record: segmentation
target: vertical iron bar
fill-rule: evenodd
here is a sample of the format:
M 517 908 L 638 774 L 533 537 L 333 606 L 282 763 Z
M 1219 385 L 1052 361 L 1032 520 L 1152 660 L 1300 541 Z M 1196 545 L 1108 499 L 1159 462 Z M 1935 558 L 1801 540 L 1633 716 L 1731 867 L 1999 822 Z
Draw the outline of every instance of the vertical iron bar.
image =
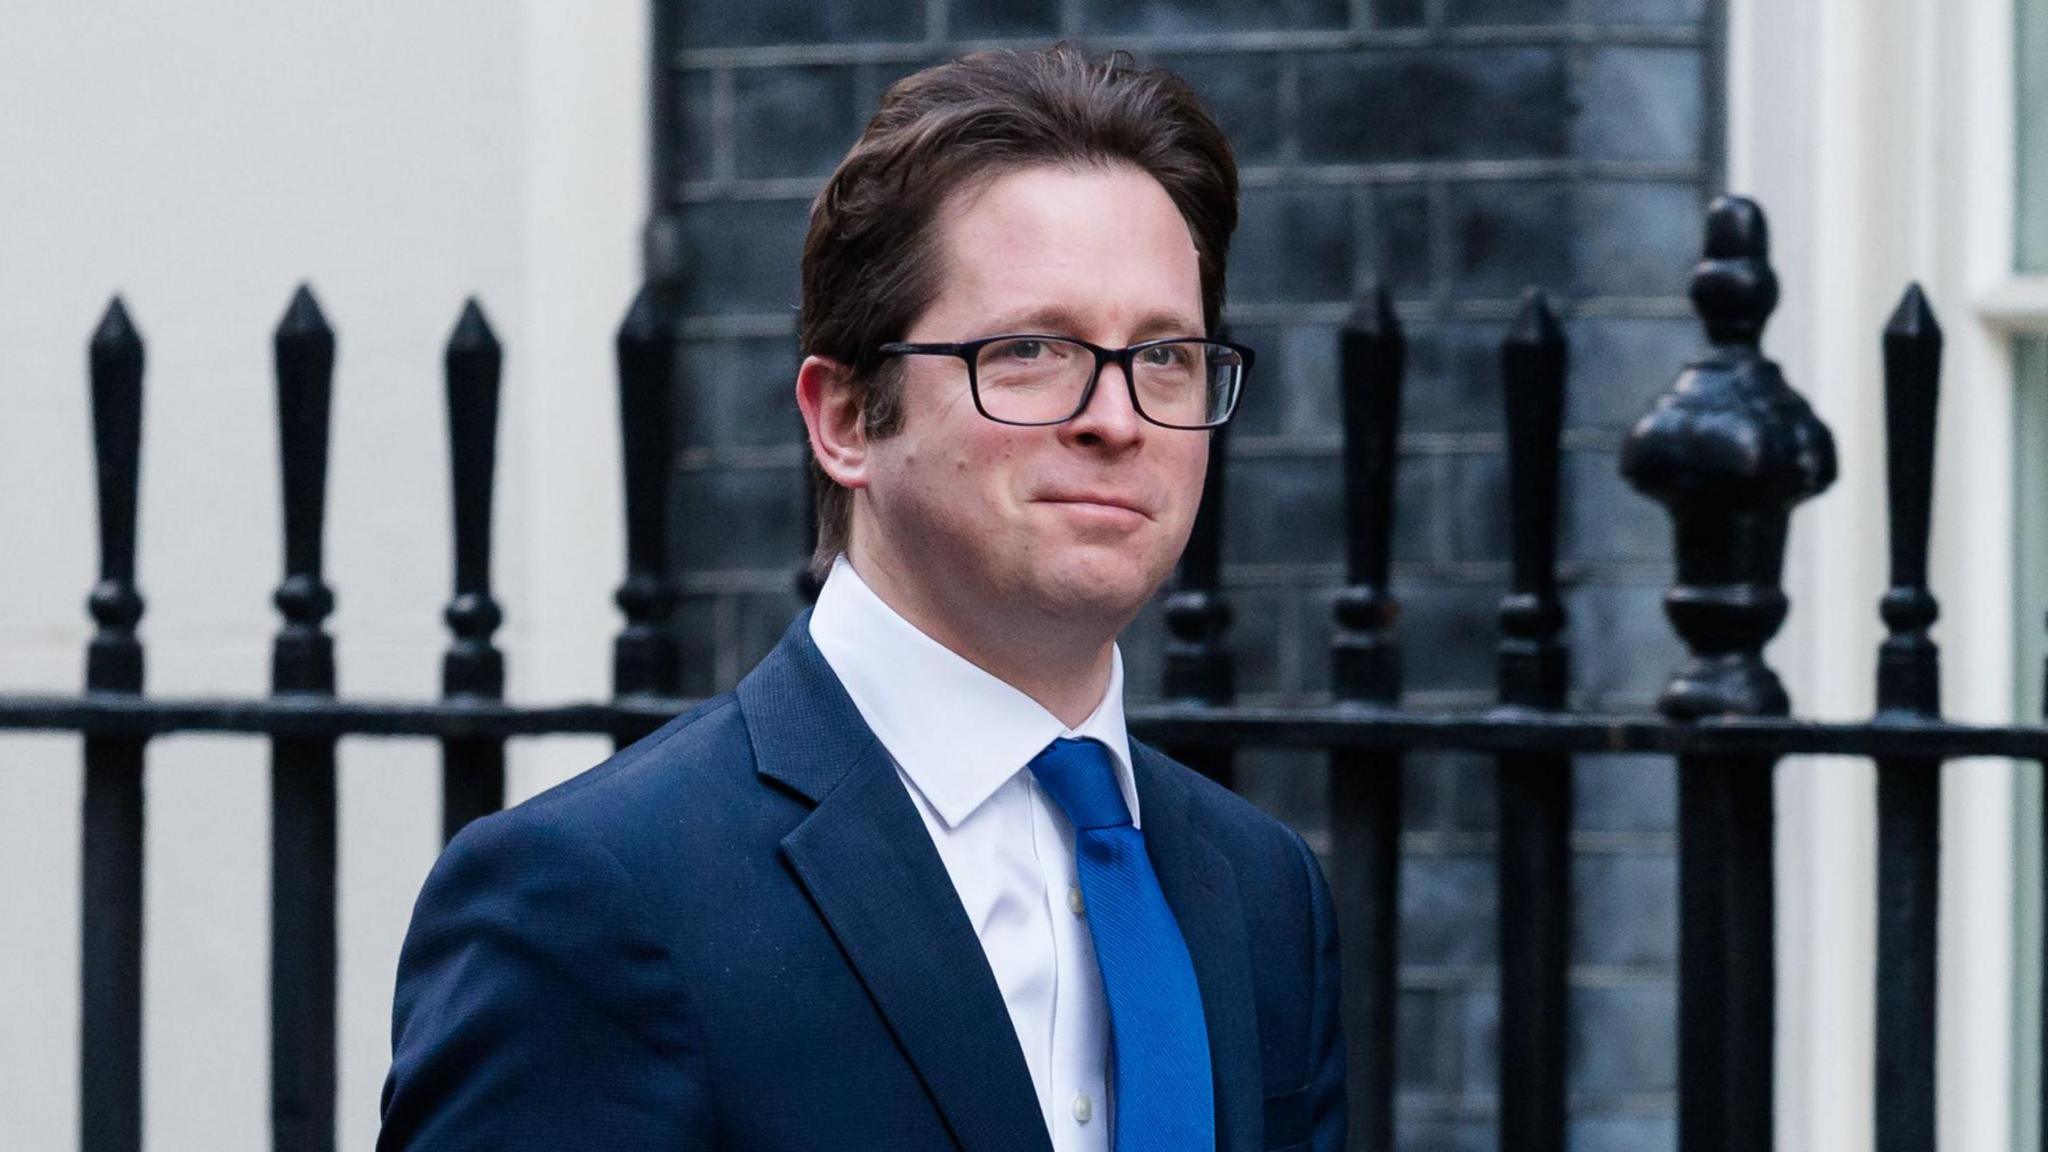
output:
M 454 595 L 444 615 L 456 637 L 443 657 L 442 684 L 444 699 L 502 700 L 505 661 L 491 639 L 503 616 L 490 591 L 491 522 L 502 349 L 475 298 L 466 303 L 446 349 L 444 361 L 451 451 L 455 561 Z M 505 748 L 502 738 L 464 737 L 443 740 L 443 838 L 450 839 L 470 821 L 498 810 L 504 802 Z
M 1941 760 L 1881 758 L 1877 761 L 1879 882 L 1876 990 L 1876 1152 L 1933 1152 L 1935 1140 L 1936 975 Z M 1939 609 L 1926 584 L 1942 332 L 1918 284 L 1909 287 L 1884 331 L 1891 564 L 1890 586 L 1879 607 L 1891 633 L 1879 647 L 1877 721 L 1921 722 L 1939 718 L 1939 652 L 1927 634 Z
M 637 295 L 616 337 L 624 466 L 628 572 L 615 597 L 627 620 L 614 645 L 614 695 L 619 698 L 651 695 L 673 697 L 681 692 L 681 647 L 669 624 L 678 596 L 673 582 L 669 527 L 671 480 L 675 470 L 673 398 L 680 339 L 673 293 L 650 281 Z M 617 732 L 615 742 L 622 747 L 652 731 L 653 726 L 639 726 Z
M 278 1152 L 330 1152 L 335 1142 L 336 1026 L 336 848 L 335 739 L 331 737 L 274 737 L 272 783 L 271 1063 L 273 1143 Z M 321 578 L 326 467 L 335 336 L 307 287 L 300 286 L 274 336 L 283 474 L 286 574 L 273 599 L 286 619 L 274 643 L 272 674 L 274 695 L 333 696 L 335 681 L 333 643 L 321 624 L 333 609 L 333 595 Z
M 1497 759 L 1499 922 L 1500 956 L 1500 1146 L 1504 1152 L 1563 1152 L 1565 1147 L 1569 945 L 1572 902 L 1570 836 L 1572 814 L 1571 759 L 1566 754 L 1536 751 L 1501 754 Z M 1562 328 L 1541 292 L 1531 289 L 1502 350 L 1513 542 L 1513 585 L 1500 607 L 1499 692 L 1503 707 L 1559 712 L 1566 704 L 1569 675 L 1568 652 L 1559 637 L 1565 622 L 1556 571 L 1561 433 L 1567 348 Z
M 1227 425 L 1209 432 L 1207 478 L 1189 540 L 1180 561 L 1175 587 L 1164 603 L 1164 616 L 1169 631 L 1164 650 L 1163 695 L 1166 703 L 1196 708 L 1227 705 L 1235 702 L 1235 658 L 1225 638 L 1233 616 L 1220 579 L 1222 527 L 1227 477 Z M 1229 747 L 1188 745 L 1167 748 L 1170 755 L 1227 787 L 1234 786 L 1234 750 Z
M 88 734 L 84 741 L 85 776 L 82 819 L 80 1147 L 87 1152 L 133 1152 L 141 1147 L 144 811 L 144 738 Z M 97 469 L 101 572 L 86 604 L 98 627 L 87 651 L 85 683 L 87 693 L 139 694 L 143 689 L 144 653 L 135 631 L 145 608 L 134 578 L 144 346 L 118 296 L 109 305 L 89 344 L 89 369 Z
M 1621 472 L 1637 489 L 1667 505 L 1674 522 L 1677 579 L 1665 599 L 1666 613 L 1690 652 L 1660 699 L 1660 710 L 1673 720 L 1789 714 L 1789 699 L 1761 651 L 1784 621 L 1788 605 L 1779 582 L 1791 509 L 1832 483 L 1836 462 L 1831 435 L 1760 349 L 1761 330 L 1778 300 L 1764 217 L 1753 201 L 1723 196 L 1709 208 L 1703 257 L 1694 274 L 1690 292 L 1711 344 L 1627 436 L 1621 454 Z M 1680 1152 L 1764 1152 L 1771 1147 L 1774 1025 L 1772 811 L 1773 758 L 1740 754 L 1680 757 Z
M 1330 775 L 1330 876 L 1344 941 L 1342 984 L 1352 1122 L 1349 1146 L 1354 1152 L 1392 1152 L 1394 1145 L 1394 1054 L 1403 756 L 1398 749 L 1334 749 Z M 1367 709 L 1392 707 L 1400 696 L 1400 646 L 1393 628 L 1397 608 L 1388 588 L 1405 339 L 1387 292 L 1376 286 L 1360 302 L 1342 332 L 1340 365 L 1344 427 L 1344 474 L 1347 517 L 1347 585 L 1335 602 L 1337 629 L 1333 644 L 1333 698 L 1339 706 Z

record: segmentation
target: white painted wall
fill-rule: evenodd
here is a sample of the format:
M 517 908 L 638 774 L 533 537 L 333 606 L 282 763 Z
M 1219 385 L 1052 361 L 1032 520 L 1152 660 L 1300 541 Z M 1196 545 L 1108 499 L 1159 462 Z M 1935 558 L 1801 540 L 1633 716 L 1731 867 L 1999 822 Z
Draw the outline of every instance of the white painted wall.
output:
M 1836 434 L 1843 475 L 1834 490 L 1795 516 L 1786 580 L 1794 615 L 1771 652 L 1801 713 L 1835 718 L 1867 717 L 1874 702 L 1874 651 L 1884 632 L 1874 610 L 1887 578 L 1882 377 L 1878 334 L 1909 279 L 1924 284 L 1948 338 L 1937 447 L 1931 588 L 1941 603 L 1945 711 L 1952 717 L 1994 723 L 2013 718 L 2013 612 L 2011 383 L 2005 335 L 1983 304 L 2010 269 L 2012 0 L 1731 0 L 1728 70 L 1730 187 L 1760 199 L 1770 216 L 1784 302 L 1765 344 Z M 1842 760 L 1796 760 L 1779 769 L 1778 1147 L 1786 1152 L 1871 1146 L 1874 1101 L 1875 785 L 1870 765 Z M 1938 1140 L 1944 1150 L 2013 1148 L 2014 928 L 2013 768 L 2005 762 L 1959 762 L 1945 769 L 1938 1057 Z
M 263 692 L 282 540 L 269 337 L 295 283 L 308 278 L 339 335 L 326 544 L 343 692 L 424 699 L 436 692 L 451 568 L 441 350 L 464 296 L 478 293 L 506 348 L 495 569 L 514 697 L 535 700 L 602 697 L 622 556 L 611 334 L 637 282 L 646 179 L 647 6 L 639 0 L 326 4 L 47 0 L 10 7 L 0 48 L 0 378 L 0 690 L 76 691 L 88 627 L 82 600 L 97 571 L 84 343 L 110 293 L 121 291 L 147 341 L 140 550 L 149 690 L 169 694 Z M 145 1117 L 151 1148 L 262 1147 L 267 1143 L 267 754 L 261 741 L 179 736 L 152 745 L 148 779 Z M 64 1149 L 76 1144 L 79 752 L 75 737 L 0 737 L 0 1148 Z M 438 845 L 438 759 L 431 744 L 349 740 L 341 752 L 341 1147 L 369 1146 L 386 1062 L 391 977 L 410 901 Z M 514 746 L 514 799 L 603 756 L 602 741 L 562 740 Z

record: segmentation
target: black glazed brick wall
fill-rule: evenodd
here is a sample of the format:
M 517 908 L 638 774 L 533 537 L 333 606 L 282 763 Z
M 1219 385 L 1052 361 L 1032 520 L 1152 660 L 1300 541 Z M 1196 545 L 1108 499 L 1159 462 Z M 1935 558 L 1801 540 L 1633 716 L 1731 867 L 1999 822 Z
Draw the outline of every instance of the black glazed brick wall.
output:
M 1490 702 L 1496 603 L 1506 579 L 1507 541 L 1497 342 L 1525 285 L 1542 285 L 1564 311 L 1571 340 L 1562 531 L 1579 707 L 1644 708 L 1679 656 L 1658 601 L 1669 578 L 1669 526 L 1615 474 L 1618 441 L 1698 343 L 1683 295 L 1706 199 L 1715 190 L 1719 3 L 1684 0 L 882 0 L 831 6 L 800 0 L 669 0 L 661 53 L 678 101 L 657 167 L 675 175 L 661 206 L 678 217 L 690 342 L 680 383 L 675 545 L 692 694 L 727 687 L 772 645 L 798 606 L 793 580 L 804 533 L 798 426 L 791 395 L 798 255 L 807 203 L 895 77 L 976 46 L 1038 47 L 1058 37 L 1131 49 L 1190 78 L 1230 133 L 1244 169 L 1243 221 L 1232 250 L 1229 318 L 1235 335 L 1260 349 L 1260 370 L 1233 434 L 1225 555 L 1243 699 L 1270 704 L 1326 698 L 1332 594 L 1341 578 L 1335 384 L 1337 325 L 1366 284 L 1387 285 L 1411 337 L 1395 550 L 1410 703 L 1423 706 Z M 1579 764 L 1571 1081 L 1574 1152 L 1674 1147 L 1675 957 L 1674 796 L 1669 765 L 1654 759 L 1590 758 Z M 1417 1151 L 1492 1148 L 1496 1100 L 1492 766 L 1481 756 L 1434 755 L 1410 763 L 1402 910 L 1399 1141 Z M 1323 843 L 1325 774 L 1317 756 L 1255 752 L 1241 764 L 1242 790 Z M 1162 623 L 1149 611 L 1123 641 L 1135 699 L 1157 693 Z

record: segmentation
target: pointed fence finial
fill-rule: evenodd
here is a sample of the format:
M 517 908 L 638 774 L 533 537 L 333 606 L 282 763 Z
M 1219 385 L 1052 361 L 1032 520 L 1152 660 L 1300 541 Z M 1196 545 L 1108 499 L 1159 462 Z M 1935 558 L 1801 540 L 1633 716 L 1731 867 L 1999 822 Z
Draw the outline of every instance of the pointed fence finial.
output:
M 503 699 L 504 657 L 491 640 L 504 617 L 490 590 L 491 527 L 496 444 L 503 351 L 475 297 L 468 299 L 447 342 L 444 365 L 451 456 L 455 563 L 454 594 L 444 613 L 454 637 L 442 663 L 442 691 L 446 699 L 494 701 Z M 452 737 L 443 740 L 443 840 L 449 840 L 470 822 L 502 807 L 504 796 L 504 741 L 493 737 Z
M 1938 605 L 1927 586 L 1928 548 L 1931 519 L 1936 421 L 1943 333 L 1918 283 L 1909 285 L 1885 328 L 1882 341 L 1885 377 L 1887 479 L 1890 538 L 1890 585 L 1879 607 L 1890 632 L 1879 651 L 1878 704 L 1879 713 L 1904 713 L 1934 719 L 1939 713 L 1939 654 L 1927 632 L 1938 616 Z
M 1561 708 L 1565 704 L 1569 675 L 1567 652 L 1556 640 L 1566 621 L 1556 573 L 1561 438 L 1567 354 L 1565 333 L 1543 292 L 1533 288 L 1524 294 L 1522 307 L 1502 347 L 1502 370 L 1508 456 L 1512 546 L 1512 590 L 1500 603 L 1501 640 L 1498 661 L 1500 697 L 1504 704 L 1541 708 Z
M 624 463 L 628 572 L 615 597 L 627 620 L 614 645 L 614 694 L 676 696 L 681 690 L 680 642 L 668 626 L 678 598 L 673 581 L 668 514 L 675 439 L 673 399 L 680 342 L 673 305 L 661 287 L 651 282 L 641 287 L 620 327 L 616 341 Z
M 503 662 L 491 639 L 503 616 L 490 591 L 491 516 L 503 351 L 477 301 L 472 297 L 465 305 L 447 345 L 444 362 L 451 455 L 455 557 L 454 597 L 446 610 L 446 621 L 457 636 L 443 663 L 444 694 L 496 698 L 502 693 Z
M 86 684 L 91 690 L 141 691 L 143 674 L 142 651 L 134 633 L 145 608 L 135 582 L 135 562 L 144 345 L 118 295 L 110 301 L 90 341 L 88 358 L 98 490 L 100 578 L 88 596 L 87 608 L 98 627 L 87 652 Z
M 332 591 L 322 581 L 323 536 L 332 382 L 337 339 L 308 286 L 303 283 L 297 288 L 273 338 L 278 403 L 285 528 L 285 576 L 273 599 L 287 620 L 276 640 L 273 656 L 273 684 L 278 692 L 333 692 L 334 683 L 332 643 L 321 625 L 334 606 Z
M 1393 626 L 1398 610 L 1388 588 L 1402 383 L 1405 366 L 1406 341 L 1388 291 L 1376 284 L 1363 295 L 1341 333 L 1340 356 L 1344 440 L 1343 453 L 1347 532 L 1347 585 L 1334 604 L 1338 630 L 1333 645 L 1333 693 L 1339 700 L 1392 704 L 1400 692 L 1400 647 Z

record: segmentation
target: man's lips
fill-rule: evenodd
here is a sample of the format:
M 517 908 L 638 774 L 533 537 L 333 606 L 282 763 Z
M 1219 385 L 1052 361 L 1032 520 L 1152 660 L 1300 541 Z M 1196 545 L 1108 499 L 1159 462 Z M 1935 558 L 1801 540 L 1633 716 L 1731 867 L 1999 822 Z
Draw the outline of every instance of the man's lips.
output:
M 1132 513 L 1150 519 L 1152 515 L 1145 506 L 1130 498 L 1101 493 L 1059 493 L 1039 496 L 1039 501 L 1045 503 L 1102 508 Z

